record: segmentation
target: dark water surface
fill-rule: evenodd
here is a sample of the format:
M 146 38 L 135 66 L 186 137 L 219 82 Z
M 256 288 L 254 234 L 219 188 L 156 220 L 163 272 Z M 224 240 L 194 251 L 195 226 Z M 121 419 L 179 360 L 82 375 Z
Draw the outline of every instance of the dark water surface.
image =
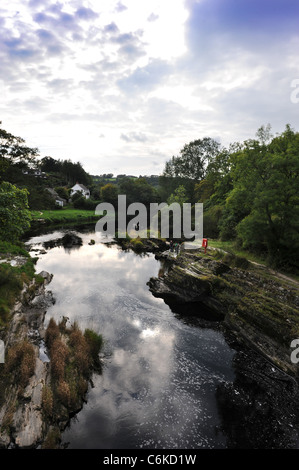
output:
M 191 320 L 173 313 L 163 300 L 153 297 L 146 284 L 150 277 L 157 276 L 162 267 L 153 255 L 139 256 L 131 252 L 124 252 L 104 238 L 93 245 L 87 244 L 95 236 L 94 229 L 78 232 L 83 242 L 82 246 L 67 249 L 62 246 L 48 249 L 46 254 L 39 255 L 36 271 L 45 270 L 55 275 L 49 287 L 56 301 L 46 314 L 46 324 L 52 316 L 59 322 L 66 315 L 72 324 L 75 320 L 82 329 L 89 328 L 103 335 L 105 343 L 102 375 L 94 375 L 85 406 L 71 421 L 69 427 L 63 432 L 63 442 L 71 449 L 176 449 L 227 448 L 231 428 L 223 420 L 223 413 L 219 412 L 219 403 L 223 406 L 223 400 L 219 402 L 219 389 L 233 383 L 235 379 L 234 358 L 237 352 L 228 345 L 223 335 L 216 325 L 200 326 Z M 33 250 L 48 240 L 61 237 L 65 233 L 58 232 L 32 237 L 28 242 Z

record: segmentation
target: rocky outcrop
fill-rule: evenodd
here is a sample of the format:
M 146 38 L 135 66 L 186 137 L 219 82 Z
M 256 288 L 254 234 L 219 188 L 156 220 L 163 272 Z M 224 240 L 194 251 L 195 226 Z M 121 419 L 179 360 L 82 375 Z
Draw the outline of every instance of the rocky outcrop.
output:
M 205 266 L 195 258 L 185 255 L 185 257 L 176 258 L 172 256 L 173 263 L 165 276 L 157 278 L 151 278 L 148 283 L 150 290 L 155 296 L 163 298 L 164 300 L 172 309 L 184 308 L 184 312 L 195 313 L 208 320 L 223 320 L 225 316 L 226 311 L 221 302 L 213 295 L 211 281 L 213 274 L 213 270 L 215 266 L 213 260 L 209 266 Z M 157 257 L 163 259 L 163 255 Z M 221 269 L 220 263 L 218 268 Z M 207 276 L 207 268 L 209 272 Z
M 39 359 L 39 345 L 44 333 L 43 323 L 45 314 L 50 304 L 54 302 L 51 292 L 46 289 L 53 276 L 44 271 L 39 274 L 39 279 L 43 279 L 42 283 L 37 283 L 35 277 L 30 284 L 24 287 L 22 294 L 11 313 L 11 322 L 6 335 L 5 346 L 5 351 L 22 341 L 27 340 L 33 345 L 35 357 L 34 371 L 25 389 L 20 392 L 19 384 L 8 381 L 0 411 L 0 447 L 5 448 L 9 447 L 28 448 L 36 447 L 41 442 L 45 430 L 42 413 L 42 389 L 49 379 L 49 364 Z
M 159 253 L 165 250 L 169 247 L 168 243 L 164 240 L 160 238 L 140 238 L 139 237 L 132 239 L 120 238 L 116 238 L 115 241 L 123 250 L 132 250 L 137 253 Z
M 44 248 L 49 249 L 62 246 L 66 249 L 70 249 L 74 247 L 78 247 L 82 246 L 83 242 L 81 237 L 80 237 L 76 234 L 72 232 L 67 232 L 63 237 L 47 241 L 43 243 Z
M 237 268 L 228 264 L 217 258 L 216 253 L 209 249 L 206 255 L 200 251 L 191 250 L 182 252 L 178 257 L 172 256 L 167 252 L 156 256 L 167 264 L 167 269 L 164 274 L 158 278 L 151 278 L 148 284 L 151 292 L 158 297 L 162 297 L 173 310 L 211 320 L 221 321 L 222 328 L 233 332 L 238 341 L 251 347 L 258 351 L 283 371 L 299 378 L 297 365 L 291 362 L 291 341 L 299 336 L 299 298 L 298 285 L 287 278 L 283 279 L 261 266 L 251 265 L 246 269 Z

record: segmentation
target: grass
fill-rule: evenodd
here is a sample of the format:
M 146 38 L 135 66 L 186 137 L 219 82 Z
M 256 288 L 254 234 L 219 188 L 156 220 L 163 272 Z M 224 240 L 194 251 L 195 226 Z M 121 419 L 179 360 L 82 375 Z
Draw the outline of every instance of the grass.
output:
M 213 239 L 209 239 L 208 244 L 209 247 L 214 248 L 218 250 L 222 250 L 237 257 L 241 258 L 245 258 L 249 261 L 263 266 L 269 268 L 268 264 L 265 258 L 256 254 L 250 252 L 241 248 L 237 247 L 234 241 L 222 241 Z M 295 281 L 299 281 L 299 275 L 291 272 L 283 271 L 279 271 L 279 273 L 284 275 Z
M 37 285 L 44 281 L 35 275 L 35 265 L 36 258 L 31 258 L 28 252 L 24 248 L 22 244 L 16 245 L 4 241 L 0 241 L 0 259 L 7 260 L 7 262 L 0 263 L 0 327 L 2 328 L 6 326 L 9 320 L 9 315 L 10 311 L 23 288 L 24 284 L 29 284 L 35 276 Z M 17 266 L 11 266 L 9 259 L 10 260 L 17 256 L 22 256 L 24 259 L 24 264 Z
M 208 246 L 214 248 L 228 252 L 240 257 L 246 258 L 250 261 L 258 263 L 265 266 L 267 265 L 266 260 L 262 257 L 252 253 L 248 252 L 247 250 L 241 249 L 236 246 L 234 241 L 222 241 L 213 239 L 209 239 L 208 242 Z
M 70 328 L 66 328 L 66 323 L 63 319 L 58 325 L 52 317 L 48 325 L 45 336 L 45 340 L 50 359 L 51 369 L 51 384 L 44 387 L 42 394 L 42 404 L 44 415 L 50 422 L 54 422 L 59 416 L 62 411 L 61 406 L 70 413 L 78 409 L 81 401 L 88 389 L 88 382 L 93 371 L 99 371 L 101 366 L 99 355 L 103 342 L 102 336 L 97 334 L 94 331 L 87 329 L 83 333 L 75 322 Z
M 99 216 L 95 214 L 95 210 L 88 210 L 76 209 L 67 207 L 61 209 L 53 210 L 35 211 L 31 211 L 32 217 L 32 221 L 37 221 L 39 218 L 50 224 L 75 221 L 74 222 L 93 219 L 94 220 L 98 220 Z

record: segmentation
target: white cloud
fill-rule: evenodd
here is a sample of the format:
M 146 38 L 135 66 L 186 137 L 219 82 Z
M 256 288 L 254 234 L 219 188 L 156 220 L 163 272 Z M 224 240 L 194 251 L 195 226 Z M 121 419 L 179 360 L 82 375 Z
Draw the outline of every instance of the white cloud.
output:
M 235 1 L 203 0 L 196 2 L 189 0 L 124 0 L 120 2 L 116 0 L 64 0 L 54 3 L 49 0 L 32 0 L 27 2 L 12 0 L 0 8 L 0 91 L 2 99 L 0 105 L 0 118 L 5 129 L 26 139 L 27 144 L 40 148 L 41 156 L 50 155 L 56 158 L 68 158 L 81 161 L 87 171 L 99 174 L 108 172 L 141 174 L 162 172 L 166 159 L 178 153 L 185 143 L 204 136 L 219 137 L 226 144 L 253 136 L 260 125 L 271 122 L 274 131 L 281 132 L 288 121 L 294 127 L 298 126 L 298 107 L 290 99 L 292 80 L 298 78 L 299 62 L 298 55 L 299 37 L 294 20 L 296 5 L 288 0 L 289 14 L 282 0 L 271 0 L 272 10 L 256 0 L 244 0 L 234 9 Z

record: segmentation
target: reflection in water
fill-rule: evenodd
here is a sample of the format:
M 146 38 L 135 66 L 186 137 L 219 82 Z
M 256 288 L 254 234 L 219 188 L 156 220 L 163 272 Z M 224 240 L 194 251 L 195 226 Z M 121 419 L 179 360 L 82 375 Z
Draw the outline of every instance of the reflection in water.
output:
M 81 328 L 91 328 L 102 334 L 105 340 L 105 357 L 103 375 L 93 377 L 94 387 L 90 389 L 87 403 L 63 435 L 64 442 L 69 442 L 69 448 L 176 448 L 225 447 L 226 437 L 218 431 L 219 421 L 215 395 L 217 386 L 221 381 L 230 381 L 233 377 L 231 362 L 234 352 L 226 343 L 222 335 L 216 330 L 196 328 L 178 319 L 163 301 L 152 296 L 146 284 L 150 277 L 157 275 L 161 266 L 154 256 L 138 257 L 133 252 L 124 252 L 115 246 L 107 246 L 103 243 L 89 244 L 92 233 L 80 233 L 82 247 L 67 254 L 61 246 L 55 246 L 39 259 L 36 270 L 45 270 L 54 274 L 50 287 L 57 302 L 46 313 L 46 324 L 52 316 L 59 322 L 66 315 L 70 322 L 77 321 Z M 36 248 L 35 241 L 40 244 L 45 243 L 43 237 L 29 240 L 32 249 Z
M 219 384 L 217 392 L 217 400 L 222 423 L 222 429 L 228 437 L 227 448 L 258 449 L 279 449 L 298 448 L 299 441 L 298 436 L 299 415 L 298 404 L 298 385 L 294 379 L 279 370 L 252 350 L 238 351 L 233 360 L 236 376 L 234 382 Z
M 102 375 L 93 377 L 93 387 L 89 390 L 88 401 L 63 434 L 63 441 L 70 448 L 120 449 L 143 448 L 170 448 L 175 449 L 224 448 L 240 444 L 232 439 L 229 414 L 226 413 L 233 401 L 227 390 L 235 390 L 234 380 L 236 376 L 232 363 L 236 352 L 230 347 L 215 324 L 200 324 L 192 317 L 185 318 L 174 312 L 160 299 L 152 296 L 146 285 L 150 277 L 158 275 L 161 269 L 167 269 L 151 255 L 139 257 L 133 253 L 120 250 L 106 239 L 93 245 L 88 244 L 94 233 L 79 231 L 82 242 L 80 249 L 66 253 L 62 246 L 56 246 L 40 257 L 36 271 L 45 270 L 55 275 L 49 286 L 56 300 L 46 314 L 46 324 L 52 316 L 59 322 L 66 315 L 71 323 L 77 321 L 81 329 L 90 328 L 103 335 L 105 342 L 104 352 L 105 356 Z M 58 232 L 33 238 L 28 241 L 32 249 L 49 240 L 64 235 Z

